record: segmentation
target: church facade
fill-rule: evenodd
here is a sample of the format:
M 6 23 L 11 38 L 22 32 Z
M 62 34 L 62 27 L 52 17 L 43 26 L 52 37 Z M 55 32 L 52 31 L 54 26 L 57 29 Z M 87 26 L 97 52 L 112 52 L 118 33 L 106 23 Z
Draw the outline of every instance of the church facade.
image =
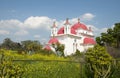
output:
M 54 21 L 52 28 L 51 26 L 51 37 L 47 44 L 46 43 L 45 49 L 50 50 L 56 51 L 55 50 L 52 46 L 52 44 L 58 43 L 63 44 L 65 48 L 64 49 L 64 55 L 67 56 L 73 54 L 75 54 L 76 50 L 79 50 L 80 52 L 84 52 L 89 48 L 93 47 L 96 43 L 94 40 L 93 30 L 92 32 L 91 27 L 87 27 L 87 26 L 81 23 L 80 24 L 80 19 L 78 19 L 78 21 L 74 24 L 72 25 L 70 24 L 68 19 L 66 19 L 66 21 L 64 25 L 59 29 L 57 29 L 57 26 L 56 26 Z

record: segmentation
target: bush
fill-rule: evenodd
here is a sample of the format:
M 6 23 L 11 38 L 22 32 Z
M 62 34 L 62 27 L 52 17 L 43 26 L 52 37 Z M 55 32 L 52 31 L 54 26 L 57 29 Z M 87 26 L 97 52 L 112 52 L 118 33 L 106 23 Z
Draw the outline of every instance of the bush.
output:
M 20 78 L 20 77 L 23 78 L 79 78 L 80 76 L 80 70 L 79 63 L 67 62 L 62 62 L 64 61 L 69 61 L 69 59 L 67 58 L 61 57 L 57 57 L 57 56 L 53 54 L 49 55 L 44 55 L 39 53 L 30 55 L 26 54 L 21 54 L 13 53 L 12 51 L 8 50 L 4 50 L 4 55 L 5 55 L 4 59 L 6 59 L 4 65 L 0 66 L 1 67 L 0 70 L 1 71 L 2 66 L 6 67 L 5 71 L 3 72 L 8 74 L 6 75 L 4 74 L 5 76 L 4 77 L 9 78 L 17 78 L 15 77 Z M 49 60 L 58 60 L 56 61 L 47 61 Z M 0 76 L 3 77 L 3 75 L 3 74 L 1 75 Z M 61 62 L 59 62 L 60 60 Z M 41 61 L 38 61 L 39 60 Z
M 25 61 L 25 62 L 23 61 L 18 62 L 21 63 L 23 66 L 25 73 L 21 76 L 24 78 L 78 78 L 80 77 L 79 68 L 79 64 L 66 62 L 59 62 L 55 61 L 57 62 L 49 61 L 50 62 L 42 61 Z
M 112 71 L 112 67 L 114 67 L 111 65 L 114 65 L 112 61 L 113 59 L 107 52 L 105 48 L 106 47 L 104 47 L 97 45 L 95 47 L 88 50 L 85 55 L 86 59 L 86 63 L 87 61 L 86 66 L 87 70 L 86 75 L 88 75 L 89 78 L 107 78 L 111 76 L 112 74 L 111 75 Z
M 12 60 L 12 58 L 13 57 L 9 56 L 9 51 L 8 53 L 3 50 L 0 50 L 0 78 L 13 78 L 13 77 L 17 78 L 15 77 L 20 78 L 24 72 L 23 71 L 23 70 L 19 64 L 14 64 Z

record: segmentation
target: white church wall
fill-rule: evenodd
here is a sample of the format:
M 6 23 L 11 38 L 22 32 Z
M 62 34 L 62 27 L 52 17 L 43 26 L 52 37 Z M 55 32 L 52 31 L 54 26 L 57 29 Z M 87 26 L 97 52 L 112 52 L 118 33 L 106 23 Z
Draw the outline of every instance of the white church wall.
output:
M 64 44 L 65 39 L 64 36 L 59 36 L 61 37 L 57 37 L 60 43 L 63 44 Z
M 84 48 L 82 44 L 83 44 L 83 37 L 82 37 L 78 39 L 77 40 L 77 49 L 81 52 L 85 51 L 84 50 Z
M 84 30 L 80 28 L 80 29 L 77 30 L 77 34 L 82 34 L 80 33 L 84 34 L 88 34 L 90 33 L 86 30 Z
M 80 36 L 81 33 L 93 36 L 93 32 L 92 31 L 84 30 L 80 28 L 81 29 L 76 30 L 78 36 Z
M 76 47 L 73 46 L 74 40 L 74 38 L 70 37 L 66 37 L 64 41 L 65 47 L 64 52 L 65 56 L 73 54 L 76 52 Z
M 77 48 L 80 52 L 84 52 L 84 48 L 80 43 L 79 45 L 78 43 Z

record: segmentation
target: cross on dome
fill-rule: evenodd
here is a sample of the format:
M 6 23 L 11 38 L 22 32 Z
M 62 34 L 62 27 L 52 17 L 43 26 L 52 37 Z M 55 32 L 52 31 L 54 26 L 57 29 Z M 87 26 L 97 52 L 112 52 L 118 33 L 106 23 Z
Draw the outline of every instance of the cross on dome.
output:
M 78 23 L 80 23 L 80 18 L 78 18 Z
M 53 25 L 52 27 L 56 27 L 56 22 L 54 20 Z
M 66 21 L 64 25 L 71 24 L 69 22 L 69 18 L 66 18 Z
M 91 27 L 89 27 L 89 31 L 92 31 Z

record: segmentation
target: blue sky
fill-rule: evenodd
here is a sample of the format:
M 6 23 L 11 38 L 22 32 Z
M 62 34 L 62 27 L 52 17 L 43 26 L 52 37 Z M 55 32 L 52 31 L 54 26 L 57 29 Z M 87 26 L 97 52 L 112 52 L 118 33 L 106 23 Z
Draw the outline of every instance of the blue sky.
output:
M 105 32 L 106 29 L 112 27 L 115 23 L 120 22 L 120 9 L 119 11 L 120 5 L 120 0 L 0 0 L 0 41 L 1 43 L 3 39 L 7 37 L 11 38 L 12 40 L 19 41 L 31 39 L 29 40 L 34 40 L 36 39 L 41 41 L 45 40 L 45 41 L 49 39 L 50 35 L 50 26 L 52 26 L 52 22 L 55 21 L 57 22 L 58 28 L 62 25 L 66 18 L 69 18 L 71 22 L 71 23 L 75 23 L 76 18 L 80 18 L 82 23 L 92 27 L 96 36 L 98 36 L 101 32 Z

